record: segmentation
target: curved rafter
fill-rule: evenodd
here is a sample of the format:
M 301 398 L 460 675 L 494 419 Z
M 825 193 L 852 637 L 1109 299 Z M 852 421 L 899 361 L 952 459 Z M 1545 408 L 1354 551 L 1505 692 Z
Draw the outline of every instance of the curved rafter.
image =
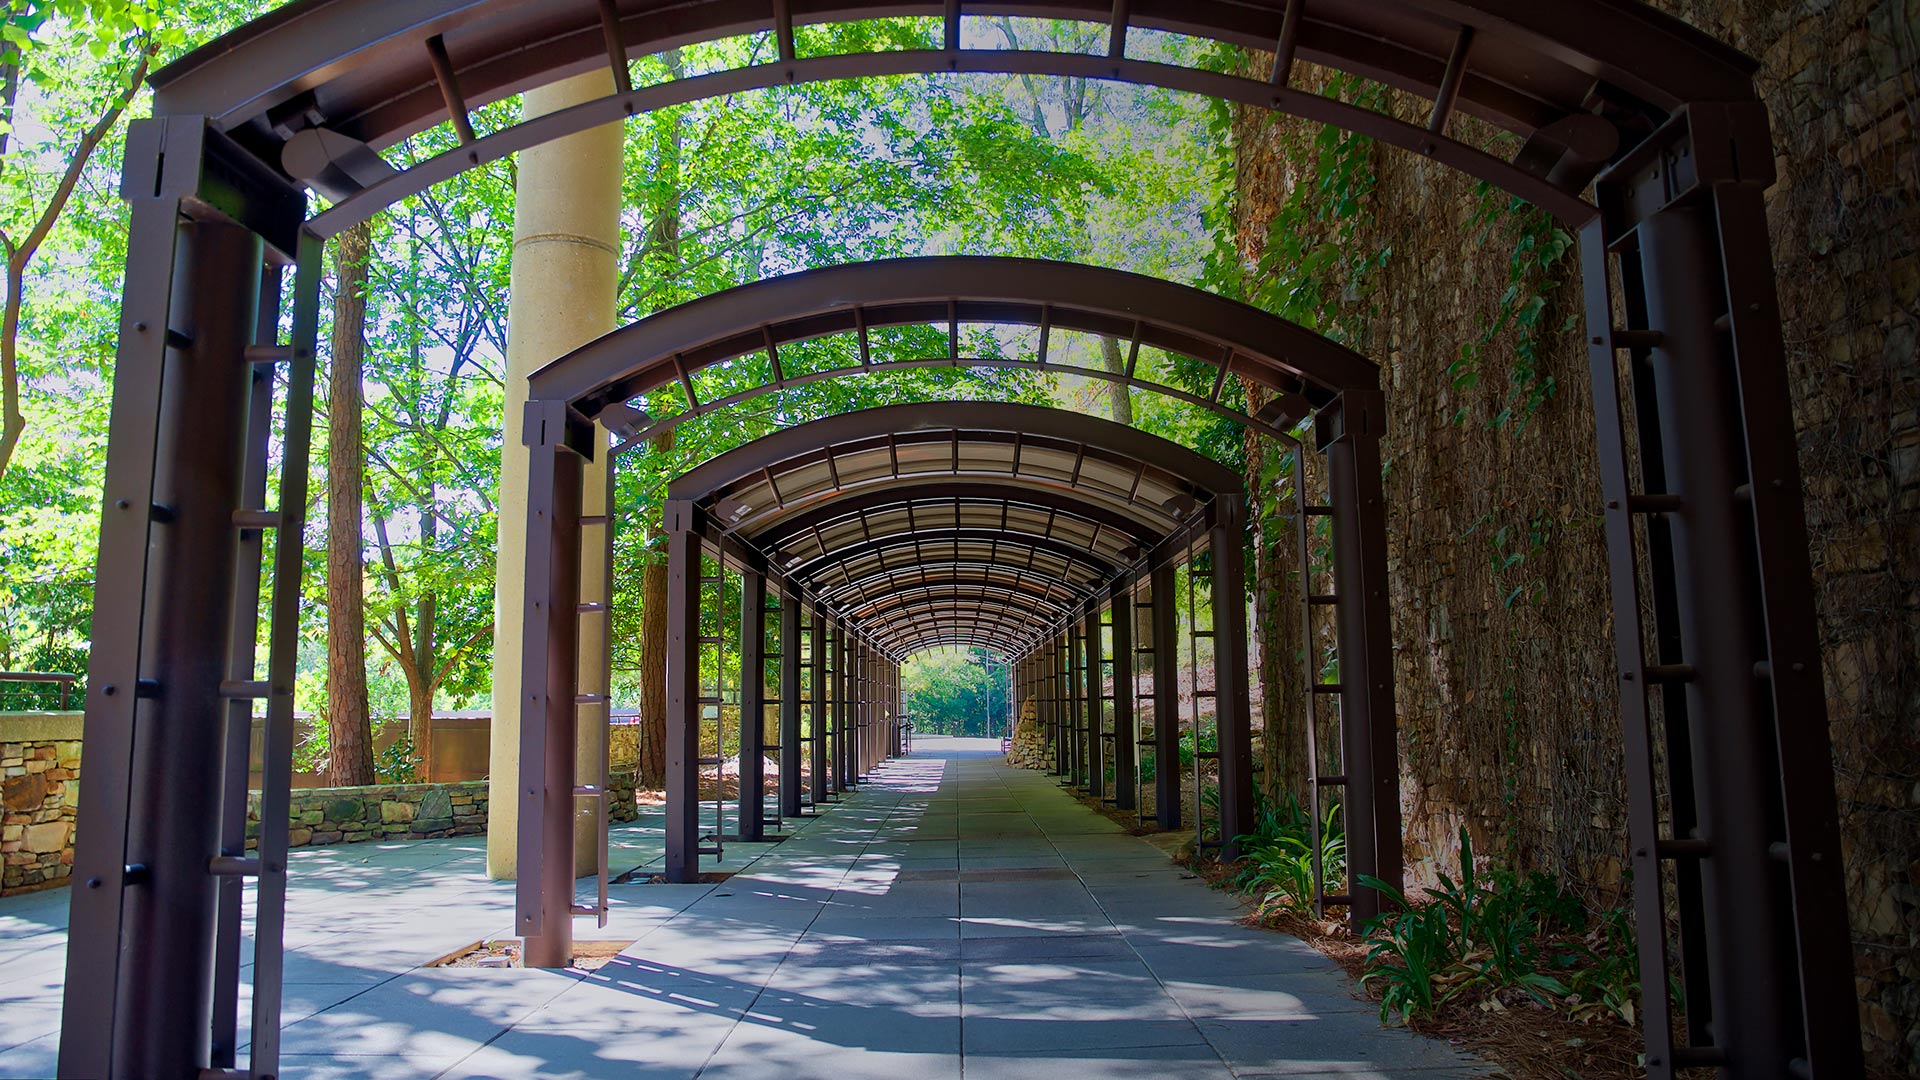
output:
M 1189 528 L 1216 498 L 1241 490 L 1238 475 L 1201 454 L 1123 425 L 1050 408 L 964 402 L 883 407 L 797 425 L 721 454 L 669 483 L 669 504 L 711 522 L 785 583 L 899 660 L 909 638 L 923 638 L 929 621 L 968 624 L 1020 656 L 1055 628 L 1076 618 L 1107 589 Z
M 940 256 L 876 261 L 805 271 L 736 287 L 669 309 L 609 333 L 535 373 L 529 386 L 533 399 L 564 400 L 584 420 L 599 418 L 626 436 L 619 450 L 642 446 L 665 426 L 772 390 L 922 363 L 873 364 L 869 332 L 886 326 L 945 324 L 953 341 L 964 323 L 1039 327 L 1038 361 L 948 358 L 943 364 L 1055 371 L 1122 381 L 1234 417 L 1262 429 L 1281 432 L 1346 389 L 1377 386 L 1378 368 L 1364 357 L 1300 325 L 1245 304 L 1178 284 L 1117 270 L 1039 259 L 963 256 Z M 771 379 L 713 401 L 700 398 L 694 376 L 715 365 L 800 342 L 841 334 L 855 335 L 861 363 L 789 377 L 778 363 L 768 363 Z M 1124 373 L 1044 364 L 1055 330 L 1105 335 L 1127 343 Z M 1215 371 L 1209 394 L 1201 395 L 1139 377 L 1137 361 L 1144 346 L 1203 362 Z M 670 386 L 687 398 L 687 411 L 659 421 L 627 403 Z M 1234 377 L 1259 385 L 1272 396 L 1253 417 L 1222 403 Z
M 797 4 L 710 0 L 612 0 L 603 4 L 528 4 L 502 0 L 307 0 L 286 5 L 156 73 L 156 115 L 203 115 L 269 168 L 320 188 L 338 204 L 313 224 L 325 236 L 465 169 L 576 131 L 683 102 L 776 86 L 839 79 L 941 73 L 997 73 L 1101 79 L 1164 87 L 1275 110 L 1360 133 L 1472 174 L 1578 225 L 1594 213 L 1578 194 L 1599 167 L 1686 101 L 1751 101 L 1752 61 L 1669 16 L 1604 0 L 1564 0 L 1549 6 L 1505 0 L 1470 7 L 1438 0 L 1363 3 L 1358 0 L 1142 0 L 1121 5 L 1095 0 L 1005 0 L 991 11 L 1109 24 L 1112 44 L 1106 55 L 962 49 L 963 3 L 850 0 Z M 797 57 L 796 26 L 905 15 L 945 18 L 942 49 Z M 771 61 L 648 87 L 631 86 L 629 60 L 681 45 L 769 31 L 778 47 Z M 596 67 L 611 67 L 616 91 L 606 98 L 476 138 L 469 115 L 473 108 Z M 1126 35 L 1133 28 L 1177 33 L 1274 53 L 1273 77 L 1263 80 L 1129 58 Z M 1425 126 L 1291 87 L 1292 68 L 1301 60 L 1375 81 L 1433 101 Z M 441 122 L 454 125 L 462 146 L 400 173 L 376 152 Z M 1518 152 L 1506 160 L 1446 136 L 1455 111 L 1487 120 L 1523 138 Z

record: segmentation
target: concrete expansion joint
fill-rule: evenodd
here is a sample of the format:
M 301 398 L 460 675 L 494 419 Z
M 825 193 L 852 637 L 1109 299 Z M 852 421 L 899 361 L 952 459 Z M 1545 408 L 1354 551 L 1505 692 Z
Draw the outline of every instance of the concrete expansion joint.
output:
M 565 243 L 595 248 L 618 258 L 618 249 L 609 243 L 584 234 L 560 232 L 543 232 L 515 238 L 512 249 L 517 252 L 526 247 L 542 243 Z

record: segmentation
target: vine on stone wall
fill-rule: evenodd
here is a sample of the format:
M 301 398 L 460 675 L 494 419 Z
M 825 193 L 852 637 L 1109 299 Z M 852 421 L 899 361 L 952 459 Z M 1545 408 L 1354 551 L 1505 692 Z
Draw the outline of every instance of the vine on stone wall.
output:
M 1461 345 L 1457 359 L 1447 368 L 1456 389 L 1465 389 L 1478 383 L 1487 350 L 1510 332 L 1514 335 L 1512 360 L 1502 365 L 1510 383 L 1504 407 L 1487 422 L 1494 428 L 1523 427 L 1555 393 L 1557 386 L 1544 361 L 1543 351 L 1554 316 L 1552 298 L 1565 279 L 1567 257 L 1575 245 L 1574 237 L 1546 213 L 1482 180 L 1476 186 L 1477 207 L 1470 221 L 1484 246 L 1498 225 L 1511 221 L 1517 235 L 1508 268 L 1507 285 L 1491 318 L 1483 319 L 1477 337 Z M 1578 314 L 1567 314 L 1550 333 L 1564 335 L 1576 331 Z M 1468 411 L 1464 405 L 1453 416 L 1454 423 L 1465 423 Z

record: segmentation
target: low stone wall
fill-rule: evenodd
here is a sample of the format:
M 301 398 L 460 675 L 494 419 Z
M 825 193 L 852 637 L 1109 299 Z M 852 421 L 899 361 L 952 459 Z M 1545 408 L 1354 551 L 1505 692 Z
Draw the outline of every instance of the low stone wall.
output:
M 317 846 L 383 840 L 412 840 L 485 834 L 488 814 L 488 781 L 476 780 L 451 783 L 297 789 L 290 794 L 288 847 Z M 610 820 L 616 824 L 638 820 L 633 772 L 613 771 L 610 776 Z M 259 824 L 260 794 L 254 791 L 248 799 L 248 848 L 256 847 Z
M 0 714 L 0 836 L 0 896 L 29 892 L 65 884 L 72 871 L 74 826 L 80 770 L 81 716 L 80 712 Z
M 289 847 L 299 847 L 382 840 L 406 840 L 484 834 L 487 822 L 488 784 L 483 780 L 441 784 L 384 785 L 293 790 L 289 810 Z M 259 828 L 260 794 L 254 791 L 248 798 L 248 848 L 255 848 Z

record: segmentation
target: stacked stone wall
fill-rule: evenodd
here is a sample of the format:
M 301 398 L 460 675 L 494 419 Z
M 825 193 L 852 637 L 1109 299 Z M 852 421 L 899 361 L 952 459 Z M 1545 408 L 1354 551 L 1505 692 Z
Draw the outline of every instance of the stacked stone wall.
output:
M 1572 268 L 1527 280 L 1546 300 L 1537 370 L 1555 381 L 1555 395 L 1521 427 L 1490 422 L 1505 407 L 1517 362 L 1511 333 L 1481 350 L 1477 384 L 1459 380 L 1460 348 L 1498 315 L 1516 241 L 1516 220 L 1468 180 L 1429 161 L 1378 148 L 1371 157 L 1378 178 L 1359 231 L 1370 251 L 1392 251 L 1367 290 L 1343 297 L 1357 348 L 1382 362 L 1388 395 L 1391 584 L 1408 858 L 1418 872 L 1449 869 L 1458 827 L 1466 824 L 1479 851 L 1498 850 L 1526 866 L 1556 870 L 1598 902 L 1617 891 L 1625 833 L 1619 730 L 1585 353 L 1577 335 L 1578 283 Z M 1770 114 L 1779 180 L 1766 194 L 1807 505 L 1864 1032 L 1877 1068 L 1920 1075 L 1920 358 L 1920 143 L 1920 0 L 1654 0 L 1660 6 L 1758 59 L 1756 82 Z M 1239 119 L 1239 231 L 1244 255 L 1260 255 L 1276 208 L 1303 175 L 1302 159 L 1284 153 L 1292 122 L 1246 112 Z M 1384 105 L 1402 119 L 1424 123 L 1428 103 L 1389 94 Z M 1457 119 L 1454 134 L 1511 152 L 1491 128 Z
M 74 827 L 80 774 L 80 718 L 78 713 L 0 715 L 0 896 L 30 892 L 65 884 L 72 873 Z
M 289 805 L 289 848 L 380 840 L 406 840 L 482 834 L 487 828 L 488 782 L 478 780 L 446 784 L 381 785 L 293 790 Z M 253 791 L 248 798 L 248 849 L 256 848 L 260 821 L 261 794 Z
M 1018 721 L 1013 732 L 1006 759 L 1009 766 L 1034 770 L 1044 770 L 1050 767 L 1051 761 L 1050 745 L 1047 734 L 1037 720 L 1037 705 L 1034 699 L 1029 698 L 1023 703 Z

